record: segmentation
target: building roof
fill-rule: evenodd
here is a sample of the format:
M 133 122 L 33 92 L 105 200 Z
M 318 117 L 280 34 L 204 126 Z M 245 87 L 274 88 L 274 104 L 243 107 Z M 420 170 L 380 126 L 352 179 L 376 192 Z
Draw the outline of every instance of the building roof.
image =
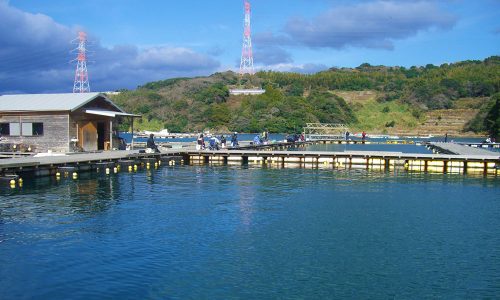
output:
M 119 111 L 125 113 L 122 109 L 117 106 L 102 93 L 65 93 L 61 94 L 30 94 L 4 95 L 0 96 L 0 112 L 16 112 L 31 111 L 29 112 L 38 111 L 74 111 L 99 97 L 101 97 L 108 102 Z

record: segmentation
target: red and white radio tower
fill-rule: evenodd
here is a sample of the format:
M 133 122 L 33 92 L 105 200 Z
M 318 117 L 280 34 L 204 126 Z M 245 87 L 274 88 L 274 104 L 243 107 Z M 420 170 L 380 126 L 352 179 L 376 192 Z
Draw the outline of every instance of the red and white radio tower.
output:
M 87 48 L 86 50 L 87 34 L 84 32 L 79 32 L 77 40 L 78 40 L 78 48 L 74 50 L 78 50 L 77 63 L 74 82 L 73 93 L 86 93 L 90 92 L 90 87 L 88 78 L 88 74 L 86 62 L 86 56 Z
M 245 15 L 244 22 L 244 26 L 243 43 L 241 60 L 240 69 L 240 75 L 246 74 L 246 73 L 250 74 L 254 74 L 253 53 L 252 49 L 251 32 L 251 6 L 248 0 L 244 0 Z

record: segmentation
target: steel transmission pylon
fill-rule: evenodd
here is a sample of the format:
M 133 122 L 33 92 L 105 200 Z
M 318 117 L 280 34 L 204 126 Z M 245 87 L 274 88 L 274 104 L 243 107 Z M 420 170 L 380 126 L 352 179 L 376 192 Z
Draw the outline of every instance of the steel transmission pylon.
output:
M 243 43 L 241 60 L 240 69 L 240 75 L 247 74 L 254 74 L 254 66 L 252 45 L 251 34 L 251 6 L 248 0 L 245 0 L 244 3 L 245 13 L 244 22 L 244 26 Z
M 82 31 L 78 33 L 78 38 L 74 41 L 78 41 L 78 47 L 74 50 L 78 50 L 78 54 L 76 59 L 77 63 L 74 82 L 73 93 L 90 93 L 90 86 L 88 77 L 87 62 L 87 57 L 86 53 L 87 51 L 86 47 L 87 39 L 87 34 Z

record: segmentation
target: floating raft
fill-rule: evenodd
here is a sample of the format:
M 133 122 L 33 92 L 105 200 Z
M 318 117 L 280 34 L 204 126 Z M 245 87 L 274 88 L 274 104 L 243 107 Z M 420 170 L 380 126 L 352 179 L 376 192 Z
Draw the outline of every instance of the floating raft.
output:
M 281 166 L 301 165 L 305 167 L 326 166 L 348 168 L 359 168 L 383 170 L 405 169 L 409 171 L 428 172 L 433 173 L 486 174 L 499 175 L 500 155 L 460 155 L 438 154 L 416 154 L 396 152 L 366 151 L 333 152 L 315 151 L 268 151 L 246 150 L 222 150 L 220 151 L 187 151 L 188 161 L 194 164 L 212 163 L 245 164 L 263 164 Z

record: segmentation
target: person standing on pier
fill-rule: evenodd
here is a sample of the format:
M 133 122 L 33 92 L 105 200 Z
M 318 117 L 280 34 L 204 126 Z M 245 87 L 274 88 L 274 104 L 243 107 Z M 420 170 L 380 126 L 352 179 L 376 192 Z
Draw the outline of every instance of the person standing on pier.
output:
M 349 140 L 350 133 L 348 132 L 350 131 L 346 131 L 345 133 L 345 137 L 346 141 Z
M 221 148 L 224 149 L 226 148 L 226 139 L 224 135 L 222 135 L 220 140 L 221 144 Z
M 233 147 L 237 147 L 238 145 L 238 141 L 237 132 L 234 132 L 234 133 L 231 138 L 231 146 Z
M 203 134 L 200 134 L 197 140 L 196 150 L 204 150 L 205 148 L 204 138 Z
M 446 133 L 445 136 L 444 142 L 447 143 L 448 137 L 448 133 Z
M 366 139 L 366 133 L 364 130 L 362 133 L 362 141 L 364 142 Z
M 261 137 L 262 142 L 265 144 L 267 144 L 268 140 L 269 133 L 268 133 L 267 129 L 265 129 L 262 134 Z

